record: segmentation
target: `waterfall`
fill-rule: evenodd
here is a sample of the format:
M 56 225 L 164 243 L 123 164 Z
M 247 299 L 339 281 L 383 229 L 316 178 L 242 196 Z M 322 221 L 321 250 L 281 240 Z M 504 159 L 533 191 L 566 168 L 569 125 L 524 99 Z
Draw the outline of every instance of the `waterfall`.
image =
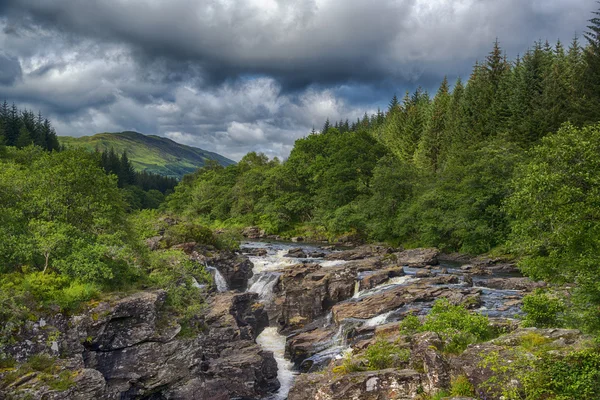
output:
M 213 267 L 207 266 L 207 270 L 212 271 L 216 287 L 218 292 L 224 292 L 228 290 L 228 286 L 226 281 L 218 269 Z
M 273 296 L 273 288 L 277 283 L 279 279 L 280 274 L 271 272 L 262 272 L 258 274 L 253 276 L 248 292 L 258 293 L 261 301 L 265 302 L 271 300 Z
M 289 391 L 292 386 L 297 373 L 293 371 L 293 363 L 292 363 L 284 358 L 286 340 L 285 336 L 281 335 L 277 332 L 277 328 L 273 327 L 268 327 L 257 337 L 256 342 L 264 349 L 268 351 L 272 351 L 278 367 L 278 379 L 281 385 L 278 391 L 271 396 L 268 397 L 269 400 L 283 400 L 287 399 Z

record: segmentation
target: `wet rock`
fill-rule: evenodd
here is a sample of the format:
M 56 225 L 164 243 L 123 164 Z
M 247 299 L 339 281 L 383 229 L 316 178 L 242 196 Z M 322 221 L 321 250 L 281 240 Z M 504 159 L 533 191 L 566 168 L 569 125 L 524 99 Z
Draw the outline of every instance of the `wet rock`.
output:
M 384 264 L 381 257 L 371 257 L 363 259 L 351 261 L 343 265 L 346 266 L 345 267 L 354 271 L 358 273 L 362 272 L 373 271 L 383 268 Z
M 490 288 L 494 289 L 509 290 L 517 290 L 532 291 L 537 288 L 545 287 L 547 283 L 543 282 L 535 282 L 530 279 L 526 277 L 511 277 L 509 278 L 495 278 L 482 280 L 479 284 L 481 286 Z
M 355 276 L 354 272 L 343 267 L 322 268 L 317 264 L 300 264 L 283 269 L 276 291 L 282 294 L 281 298 L 281 324 L 284 330 L 297 329 L 313 321 L 324 314 L 333 304 L 352 297 L 354 292 Z
M 446 298 L 454 304 L 464 304 L 472 308 L 481 303 L 481 290 L 475 289 L 465 289 L 438 287 L 431 287 L 428 285 L 424 285 L 412 284 L 414 285 L 399 286 L 384 292 L 365 297 L 355 301 L 349 301 L 337 304 L 332 309 L 335 321 L 338 323 L 347 318 L 351 318 L 368 319 L 414 302 L 427 302 L 432 301 L 438 298 Z
M 237 396 L 252 398 L 264 396 L 278 387 L 276 363 L 271 352 L 264 352 L 253 340 L 269 322 L 264 307 L 257 302 L 258 298 L 254 293 L 223 293 L 208 300 L 207 308 L 196 317 L 206 323 L 205 330 L 192 337 L 179 337 L 181 327 L 162 311 L 166 296 L 164 290 L 137 293 L 110 303 L 104 301 L 84 314 L 71 317 L 68 323 L 61 323 L 61 317 L 50 316 L 44 320 L 44 330 L 59 329 L 53 336 L 61 350 L 61 358 L 55 360 L 58 366 L 73 371 L 75 385 L 64 392 L 52 391 L 42 380 L 28 381 L 27 388 L 17 385 L 0 389 L 3 394 L 18 398 L 27 390 L 30 398 L 65 399 L 86 399 L 95 398 L 111 400 L 151 398 L 155 399 L 226 398 Z M 20 345 L 13 349 L 4 347 L 0 350 L 12 354 Z M 32 333 L 24 333 L 29 339 L 37 336 L 32 325 Z M 36 353 L 48 353 L 51 349 L 43 350 L 37 349 Z
M 317 251 L 312 251 L 314 252 L 309 252 L 308 255 L 311 258 L 322 258 L 326 256 L 326 253 Z
M 303 242 L 304 240 L 304 238 L 300 236 L 296 237 L 292 237 L 291 240 L 293 242 Z
M 466 286 L 473 287 L 473 278 L 470 276 L 466 275 L 464 276 L 463 277 L 463 282 Z
M 359 290 L 371 289 L 379 285 L 384 283 L 390 279 L 390 278 L 402 276 L 404 275 L 404 271 L 403 267 L 397 267 L 393 268 L 390 268 L 363 275 L 359 281 Z
M 328 260 L 343 260 L 347 261 L 358 260 L 362 260 L 367 258 L 378 257 L 382 257 L 392 253 L 393 249 L 389 247 L 385 246 L 371 245 L 364 245 L 353 249 L 330 253 L 325 258 Z
M 424 332 L 413 336 L 411 343 L 411 358 L 410 363 L 413 368 L 423 371 L 424 378 L 423 381 L 423 387 L 425 391 L 431 393 L 439 389 L 450 387 L 450 365 L 448 361 L 442 353 L 444 343 L 437 333 L 429 332 Z
M 260 239 L 265 237 L 265 231 L 255 226 L 250 226 L 252 227 L 247 227 L 242 230 L 242 236 L 249 239 Z
M 348 399 L 363 400 L 385 400 L 390 399 L 405 400 L 414 399 L 419 392 L 421 384 L 421 375 L 413 370 L 386 369 L 386 370 L 351 373 L 331 378 L 325 375 L 313 374 L 302 375 L 297 379 L 288 396 L 288 400 L 344 400 Z
M 421 269 L 417 271 L 415 275 L 416 278 L 423 278 L 430 277 L 433 275 L 431 271 L 426 269 Z
M 223 251 L 212 253 L 204 254 L 194 251 L 191 256 L 193 260 L 215 268 L 219 271 L 225 280 L 229 289 L 242 291 L 246 289 L 248 284 L 248 280 L 253 276 L 253 265 L 247 256 L 228 251 Z
M 307 255 L 302 248 L 296 248 L 294 249 L 290 249 L 286 255 L 285 253 L 285 257 L 296 258 L 307 258 Z
M 421 267 L 437 265 L 439 264 L 438 258 L 440 253 L 438 249 L 432 248 L 418 248 L 404 251 L 396 254 L 397 264 L 402 266 L 417 267 Z
M 263 257 L 267 255 L 268 253 L 267 249 L 261 248 L 244 248 L 243 251 L 243 253 L 249 255 L 259 257 Z
M 331 344 L 331 339 L 335 336 L 335 332 L 333 330 L 325 328 L 319 328 L 308 332 L 303 332 L 288 338 L 286 342 L 285 356 L 295 363 L 298 363 L 315 354 L 328 348 Z M 304 367 L 309 369 L 313 365 L 309 365 Z

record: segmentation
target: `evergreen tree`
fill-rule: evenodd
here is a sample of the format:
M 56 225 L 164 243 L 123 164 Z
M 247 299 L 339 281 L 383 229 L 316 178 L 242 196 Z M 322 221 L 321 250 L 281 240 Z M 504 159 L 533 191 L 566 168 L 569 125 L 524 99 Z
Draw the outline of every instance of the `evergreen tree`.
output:
M 23 148 L 33 144 L 33 141 L 29 132 L 27 128 L 26 128 L 24 124 L 19 131 L 19 134 L 16 141 L 15 146 L 18 148 Z
M 126 150 L 121 155 L 119 170 L 118 172 L 119 184 L 122 187 L 135 184 L 135 172 L 133 167 L 129 161 Z
M 583 97 L 581 114 L 584 123 L 593 123 L 600 120 L 600 11 L 593 12 L 594 17 L 589 20 L 590 24 L 585 35 L 588 45 L 584 53 L 586 66 L 582 78 Z
M 327 133 L 327 132 L 331 126 L 330 123 L 329 118 L 327 118 L 325 123 L 322 129 L 321 133 Z
M 438 172 L 443 144 L 445 140 L 448 119 L 448 115 L 451 99 L 447 77 L 445 77 L 433 101 L 431 108 L 432 108 L 428 123 L 421 137 L 415 157 L 415 161 L 417 165 L 424 169 L 434 172 Z
M 388 113 L 391 113 L 399 110 L 400 106 L 400 103 L 398 99 L 396 94 L 394 94 L 394 95 L 390 102 L 388 106 Z

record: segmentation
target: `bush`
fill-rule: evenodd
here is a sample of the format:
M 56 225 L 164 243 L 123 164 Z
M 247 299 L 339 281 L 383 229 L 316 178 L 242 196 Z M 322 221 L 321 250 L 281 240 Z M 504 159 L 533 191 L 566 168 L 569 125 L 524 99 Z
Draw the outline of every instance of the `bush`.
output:
M 524 380 L 524 387 L 528 399 L 550 398 L 560 400 L 574 399 L 583 400 L 596 400 L 600 398 L 600 351 L 596 349 L 587 349 L 573 352 L 563 357 L 548 352 L 543 355 L 538 362 L 534 371 L 529 373 Z
M 417 332 L 422 328 L 422 324 L 417 316 L 410 314 L 405 317 L 400 323 L 399 328 L 400 326 L 400 331 L 406 334 L 411 334 Z
M 371 370 L 380 370 L 398 366 L 398 364 L 408 362 L 410 355 L 410 351 L 407 349 L 401 348 L 387 341 L 380 339 L 366 349 L 365 355 L 368 367 Z
M 453 379 L 452 379 L 450 392 L 451 396 L 474 396 L 474 387 L 465 375 L 461 375 Z
M 460 353 L 470 344 L 489 339 L 492 335 L 488 317 L 480 314 L 474 313 L 461 306 L 452 305 L 447 299 L 441 299 L 436 301 L 430 313 L 426 316 L 425 321 L 420 330 L 425 331 L 430 331 L 438 333 L 447 341 L 444 350 L 451 353 Z
M 557 298 L 542 290 L 538 289 L 536 291 L 524 297 L 522 310 L 526 313 L 525 321 L 524 321 L 527 326 L 533 326 L 542 328 L 553 327 L 561 327 L 562 323 L 560 319 L 565 310 L 565 306 L 561 299 Z

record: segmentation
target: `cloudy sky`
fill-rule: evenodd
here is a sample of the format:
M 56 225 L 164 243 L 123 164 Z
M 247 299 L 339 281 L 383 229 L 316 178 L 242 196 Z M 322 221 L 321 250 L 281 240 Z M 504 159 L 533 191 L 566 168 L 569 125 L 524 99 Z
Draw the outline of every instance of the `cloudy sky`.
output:
M 158 135 L 216 152 L 237 160 L 250 150 L 261 151 L 270 156 L 287 157 L 295 139 L 306 135 L 314 125 L 318 130 L 328 116 L 331 120 L 352 119 L 385 107 L 392 95 L 421 86 L 434 91 L 444 75 L 467 77 L 475 61 L 486 56 L 496 37 L 511 58 L 525 51 L 536 39 L 569 42 L 574 35 L 583 31 L 592 11 L 599 7 L 594 0 L 178 0 L 0 0 L 0 98 L 49 115 L 59 135 L 83 136 L 99 132 L 131 130 Z

